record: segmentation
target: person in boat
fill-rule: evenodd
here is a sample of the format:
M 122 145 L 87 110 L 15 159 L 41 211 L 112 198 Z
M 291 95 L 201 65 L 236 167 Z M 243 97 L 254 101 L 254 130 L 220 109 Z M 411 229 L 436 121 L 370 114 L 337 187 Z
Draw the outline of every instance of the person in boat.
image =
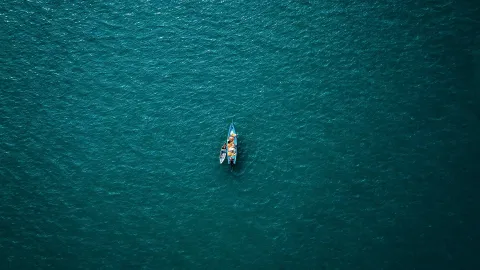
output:
M 229 143 L 234 141 L 234 140 L 237 135 L 238 134 L 233 133 L 233 131 L 232 131 L 228 139 L 228 141 Z
M 235 134 L 232 130 L 228 139 L 228 150 L 229 148 L 228 155 L 230 160 L 230 164 L 233 170 L 234 162 L 234 158 L 236 155 L 236 147 L 234 141 L 235 137 L 236 139 L 237 134 Z
M 227 145 L 225 142 L 224 144 L 221 148 L 222 153 L 223 152 L 226 152 L 227 146 Z
M 232 132 L 230 137 L 228 139 L 227 150 L 228 148 L 228 156 L 235 156 L 236 154 L 236 147 L 234 141 L 234 137 L 235 139 L 236 134 Z

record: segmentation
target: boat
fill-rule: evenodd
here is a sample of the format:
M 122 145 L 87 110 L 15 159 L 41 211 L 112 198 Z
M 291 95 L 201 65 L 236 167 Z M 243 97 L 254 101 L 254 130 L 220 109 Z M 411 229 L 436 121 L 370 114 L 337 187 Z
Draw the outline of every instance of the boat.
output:
M 224 161 L 226 157 L 227 153 L 227 149 L 224 149 L 222 145 L 221 151 L 220 149 L 219 161 L 221 165 Z
M 235 155 L 230 157 L 230 155 L 227 159 L 228 164 L 229 164 L 233 167 L 236 163 L 237 157 L 236 153 L 238 152 L 237 141 L 237 136 L 235 136 L 234 139 L 234 145 Z M 233 134 L 237 134 L 235 128 L 233 121 L 232 122 L 229 127 L 227 137 L 227 145 L 228 143 L 228 138 Z

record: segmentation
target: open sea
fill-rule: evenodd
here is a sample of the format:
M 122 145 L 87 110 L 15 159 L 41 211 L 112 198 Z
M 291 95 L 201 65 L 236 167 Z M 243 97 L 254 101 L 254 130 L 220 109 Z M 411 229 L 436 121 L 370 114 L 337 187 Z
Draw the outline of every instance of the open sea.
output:
M 0 3 L 0 270 L 46 269 L 253 269 L 383 270 L 480 270 L 480 201 L 480 2 L 461 0 L 379 0 L 185 1 L 126 0 L 122 1 L 7 0 Z M 238 163 L 234 170 L 218 162 L 218 153 L 233 119 L 238 133 Z

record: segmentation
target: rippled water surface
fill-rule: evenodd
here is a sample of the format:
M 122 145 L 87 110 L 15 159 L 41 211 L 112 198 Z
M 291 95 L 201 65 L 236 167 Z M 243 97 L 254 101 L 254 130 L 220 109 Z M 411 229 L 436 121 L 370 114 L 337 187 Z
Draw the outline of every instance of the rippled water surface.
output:
M 0 269 L 416 269 L 480 269 L 476 255 L 479 236 L 478 182 L 480 71 L 480 8 L 471 1 L 148 1 L 34 1 L 5 1 L 0 9 Z M 219 166 L 217 154 L 233 118 L 239 135 L 238 165 L 232 173 L 226 164 Z

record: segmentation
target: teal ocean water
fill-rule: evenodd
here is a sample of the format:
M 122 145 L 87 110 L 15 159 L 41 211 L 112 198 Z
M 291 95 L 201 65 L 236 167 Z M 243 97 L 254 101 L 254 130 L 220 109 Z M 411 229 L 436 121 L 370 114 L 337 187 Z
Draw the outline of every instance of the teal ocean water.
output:
M 472 1 L 307 1 L 61 1 L 4 1 L 0 6 L 0 269 L 461 269 L 480 269 L 477 253 L 480 231 L 478 194 L 480 174 L 478 166 L 480 123 L 480 6 Z M 218 152 L 233 119 L 239 134 L 238 165 L 232 173 L 226 164 L 218 165 Z

